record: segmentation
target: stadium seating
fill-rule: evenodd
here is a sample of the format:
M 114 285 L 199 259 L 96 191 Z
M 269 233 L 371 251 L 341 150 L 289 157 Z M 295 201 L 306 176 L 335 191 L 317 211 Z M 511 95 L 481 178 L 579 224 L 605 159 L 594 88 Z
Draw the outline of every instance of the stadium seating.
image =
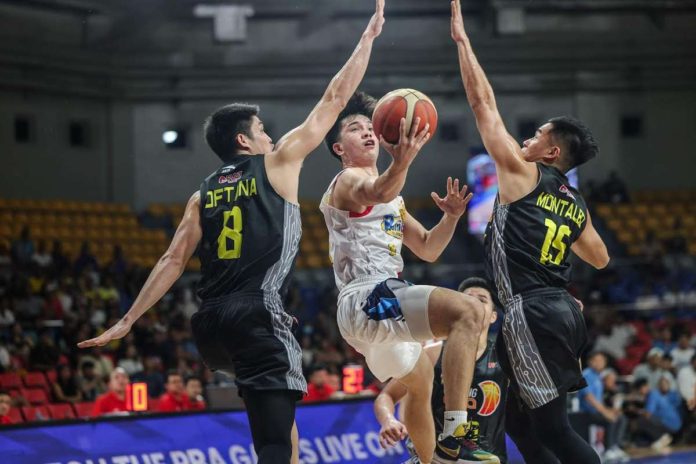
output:
M 76 418 L 75 412 L 71 404 L 65 403 L 59 404 L 49 404 L 47 407 L 50 414 L 51 418 L 56 420 L 71 419 Z
M 28 406 L 21 408 L 23 416 L 27 422 L 45 420 L 50 420 L 51 416 L 47 406 Z
M 19 389 L 23 387 L 22 383 L 21 378 L 18 373 L 6 373 L 0 374 L 0 386 L 1 388 L 10 390 L 15 389 Z
M 84 418 L 88 418 L 93 417 L 93 413 L 94 403 L 92 402 L 82 402 L 73 404 L 77 417 Z
M 50 390 L 46 377 L 43 372 L 27 372 L 24 377 L 24 385 L 28 388 L 40 388 L 47 392 Z
M 21 394 L 30 404 L 35 405 L 43 405 L 49 402 L 49 399 L 46 391 L 40 388 L 33 388 L 21 390 Z

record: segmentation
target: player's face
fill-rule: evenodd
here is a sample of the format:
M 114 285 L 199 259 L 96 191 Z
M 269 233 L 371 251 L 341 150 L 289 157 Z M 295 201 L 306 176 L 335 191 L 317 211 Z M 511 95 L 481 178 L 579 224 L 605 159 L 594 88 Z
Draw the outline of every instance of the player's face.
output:
M 373 131 L 372 121 L 364 115 L 358 115 L 353 117 L 348 117 L 344 122 L 340 134 L 340 138 L 338 144 L 340 146 L 338 152 L 341 156 L 354 161 L 373 161 L 377 159 L 379 152 L 379 146 L 378 141 Z
M 490 293 L 487 289 L 479 287 L 470 287 L 463 291 L 464 294 L 472 297 L 476 298 L 483 303 L 487 311 L 491 311 L 491 317 L 489 323 L 494 323 L 497 319 L 497 314 L 494 308 L 493 301 Z
M 265 132 L 265 128 L 263 123 L 257 116 L 253 116 L 251 127 L 250 126 L 251 137 L 249 137 L 249 143 L 251 146 L 252 153 L 263 154 L 272 152 L 274 147 L 271 137 Z
M 534 136 L 524 141 L 523 144 L 522 151 L 524 159 L 529 162 L 538 162 L 553 155 L 555 147 L 549 132 L 552 128 L 552 123 L 546 123 L 537 129 Z

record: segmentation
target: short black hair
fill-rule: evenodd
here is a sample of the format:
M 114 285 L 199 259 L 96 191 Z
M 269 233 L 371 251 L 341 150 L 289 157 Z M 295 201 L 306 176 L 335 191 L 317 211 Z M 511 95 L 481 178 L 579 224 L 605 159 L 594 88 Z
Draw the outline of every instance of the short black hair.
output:
M 468 289 L 474 287 L 482 288 L 488 291 L 493 298 L 494 294 L 492 287 L 490 283 L 487 279 L 479 277 L 469 277 L 461 282 L 458 287 L 458 292 L 463 292 Z
M 186 385 L 191 381 L 197 381 L 201 383 L 201 384 L 203 383 L 200 377 L 190 375 L 185 378 L 184 383 Z
M 235 154 L 238 148 L 235 140 L 238 134 L 242 134 L 251 137 L 250 130 L 253 116 L 257 116 L 260 111 L 259 106 L 245 103 L 233 103 L 217 109 L 214 113 L 207 117 L 204 123 L 204 132 L 206 141 L 209 147 L 224 161 L 230 156 Z
M 5 389 L 0 389 L 0 396 L 11 396 L 9 391 Z
M 633 390 L 639 390 L 648 384 L 648 380 L 644 378 L 639 378 L 633 382 L 632 386 L 631 386 Z
M 569 116 L 554 117 L 548 121 L 552 126 L 549 132 L 556 142 L 563 146 L 562 155 L 562 163 L 566 172 L 574 168 L 583 164 L 597 156 L 599 152 L 599 147 L 593 135 L 587 126 L 577 119 Z
M 333 145 L 338 141 L 343 122 L 348 116 L 363 115 L 371 119 L 377 102 L 375 98 L 363 92 L 359 91 L 353 94 L 347 103 L 346 107 L 342 110 L 333 126 L 326 135 L 325 142 L 331 154 L 341 161 L 341 157 L 333 150 Z
M 166 381 L 169 382 L 169 378 L 172 376 L 178 376 L 182 378 L 183 381 L 183 375 L 178 370 L 174 369 L 171 369 L 167 371 L 166 376 Z

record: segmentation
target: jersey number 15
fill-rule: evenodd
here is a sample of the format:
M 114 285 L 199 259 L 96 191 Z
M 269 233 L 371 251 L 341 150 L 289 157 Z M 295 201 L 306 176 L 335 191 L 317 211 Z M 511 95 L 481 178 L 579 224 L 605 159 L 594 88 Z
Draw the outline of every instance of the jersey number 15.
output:
M 234 206 L 231 211 L 225 211 L 223 217 L 223 227 L 217 240 L 218 244 L 218 259 L 237 259 L 241 256 L 242 236 L 242 231 L 243 225 L 241 208 Z M 231 240 L 231 248 L 227 246 Z
M 547 232 L 541 250 L 540 263 L 545 264 L 550 263 L 556 265 L 560 265 L 563 260 L 567 250 L 567 246 L 563 239 L 571 234 L 571 230 L 567 225 L 563 224 L 559 226 L 552 220 L 547 217 L 545 224 L 547 228 Z M 559 252 L 553 258 L 550 249 L 552 247 Z

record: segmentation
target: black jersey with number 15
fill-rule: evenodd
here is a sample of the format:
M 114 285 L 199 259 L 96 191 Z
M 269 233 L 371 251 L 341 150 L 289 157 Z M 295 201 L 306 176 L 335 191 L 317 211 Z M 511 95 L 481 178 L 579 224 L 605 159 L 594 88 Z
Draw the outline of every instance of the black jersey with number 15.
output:
M 201 263 L 202 278 L 199 284 L 198 294 L 203 299 L 238 293 L 257 293 L 261 295 L 271 292 L 284 297 L 295 260 L 301 235 L 301 223 L 299 207 L 287 201 L 278 195 L 268 180 L 263 155 L 237 155 L 203 181 L 201 188 L 201 224 L 203 235 L 199 252 Z
M 539 288 L 567 286 L 570 276 L 570 265 L 567 260 L 571 245 L 578 239 L 586 224 L 587 206 L 579 192 L 570 185 L 566 176 L 558 169 L 538 163 L 539 177 L 537 186 L 528 195 L 510 204 L 500 205 L 497 197 L 492 217 L 487 227 L 485 239 L 487 272 L 496 284 L 500 298 L 503 303 L 516 294 Z

